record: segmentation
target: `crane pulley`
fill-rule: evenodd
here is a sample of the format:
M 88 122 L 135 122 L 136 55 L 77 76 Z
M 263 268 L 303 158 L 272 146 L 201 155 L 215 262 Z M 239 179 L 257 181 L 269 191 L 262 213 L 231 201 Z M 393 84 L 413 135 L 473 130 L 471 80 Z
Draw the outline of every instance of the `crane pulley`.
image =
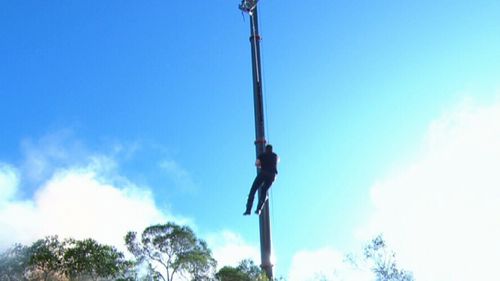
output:
M 239 6 L 239 9 L 251 15 L 254 8 L 256 7 L 258 0 L 242 0 L 242 1 Z

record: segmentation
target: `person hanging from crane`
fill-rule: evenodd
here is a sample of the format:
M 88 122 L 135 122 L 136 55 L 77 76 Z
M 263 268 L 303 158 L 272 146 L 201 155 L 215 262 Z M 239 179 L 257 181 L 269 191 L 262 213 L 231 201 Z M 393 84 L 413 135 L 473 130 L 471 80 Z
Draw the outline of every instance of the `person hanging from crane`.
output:
M 242 215 L 250 215 L 253 204 L 255 194 L 260 188 L 259 199 L 255 213 L 259 215 L 264 204 L 267 199 L 267 192 L 271 186 L 275 179 L 277 172 L 277 163 L 279 162 L 279 158 L 275 152 L 274 154 L 272 145 L 268 144 L 265 148 L 265 152 L 260 154 L 257 158 L 255 164 L 258 168 L 258 172 L 256 177 L 253 183 L 249 193 L 246 206 L 246 210 Z

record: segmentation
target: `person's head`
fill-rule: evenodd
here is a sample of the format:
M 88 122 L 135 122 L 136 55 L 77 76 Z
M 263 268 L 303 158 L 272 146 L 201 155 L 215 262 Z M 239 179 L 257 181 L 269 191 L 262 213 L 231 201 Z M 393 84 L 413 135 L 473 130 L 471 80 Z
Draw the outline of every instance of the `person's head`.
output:
M 273 148 L 272 145 L 268 144 L 267 144 L 265 148 L 265 152 L 269 152 L 267 153 L 273 152 Z

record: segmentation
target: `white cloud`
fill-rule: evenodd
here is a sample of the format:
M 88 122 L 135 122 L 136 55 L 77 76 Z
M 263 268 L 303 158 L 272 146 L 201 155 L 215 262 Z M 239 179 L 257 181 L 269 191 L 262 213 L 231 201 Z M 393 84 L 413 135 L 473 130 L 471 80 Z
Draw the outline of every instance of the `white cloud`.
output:
M 189 172 L 181 166 L 176 162 L 172 160 L 165 160 L 160 163 L 160 168 L 165 171 L 176 187 L 184 191 L 193 192 L 197 190 L 197 186 Z
M 122 177 L 116 176 L 111 176 L 114 163 L 105 157 L 94 157 L 89 165 L 82 167 L 75 167 L 58 170 L 47 180 L 41 184 L 32 198 L 21 200 L 16 199 L 13 195 L 17 192 L 20 185 L 13 168 L 5 165 L 0 167 L 0 189 L 1 193 L 0 204 L 0 249 L 8 247 L 13 243 L 18 243 L 28 244 L 47 235 L 52 235 L 56 234 L 62 237 L 72 237 L 77 239 L 94 238 L 100 242 L 117 246 L 120 250 L 125 251 L 123 238 L 129 230 L 141 231 L 151 224 L 169 221 L 184 222 L 182 219 L 178 219 L 165 213 L 156 206 L 151 193 L 148 188 L 136 186 Z
M 442 280 L 451 281 L 496 280 L 500 277 L 496 267 L 500 257 L 500 103 L 488 106 L 477 106 L 469 100 L 448 112 L 431 124 L 422 150 L 418 158 L 403 168 L 375 184 L 371 190 L 375 211 L 371 224 L 366 233 L 382 232 L 397 253 L 402 265 L 413 271 L 417 280 L 422 281 Z
M 19 178 L 15 169 L 7 164 L 0 163 L 0 207 L 4 203 L 9 200 L 14 196 L 16 191 L 16 187 L 18 186 Z
M 100 180 L 94 171 L 78 170 L 70 170 L 57 173 L 35 196 L 36 207 L 43 222 L 44 227 L 60 235 L 78 238 L 92 237 L 100 241 L 112 244 L 123 243 L 123 236 L 130 230 L 140 230 L 152 223 L 166 222 L 166 216 L 156 208 L 151 193 L 147 190 L 139 188 L 131 184 L 125 186 L 117 187 L 111 184 Z
M 121 251 L 125 252 L 124 237 L 129 230 L 140 232 L 149 225 L 171 221 L 183 225 L 187 225 L 197 232 L 197 227 L 192 219 L 172 215 L 156 206 L 152 192 L 148 187 L 136 185 L 118 172 L 120 167 L 114 158 L 89 152 L 83 145 L 66 133 L 56 133 L 37 140 L 24 140 L 22 146 L 24 157 L 19 167 L 0 162 L 0 251 L 16 243 L 29 244 L 48 235 L 58 235 L 62 238 L 70 237 L 77 239 L 92 238 L 102 243 L 116 246 Z M 259 257 L 258 248 L 245 242 L 243 238 L 237 234 L 227 230 L 208 236 L 208 244 L 220 266 L 229 265 L 237 265 L 241 260 L 249 258 L 257 261 Z M 195 186 L 189 173 L 173 161 L 163 161 L 162 166 L 180 187 L 190 189 Z M 35 191 L 31 194 L 24 189 L 26 185 Z M 120 155 L 111 154 L 119 159 Z M 120 151 L 125 149 L 119 146 Z
M 56 168 L 66 165 L 73 165 L 78 164 L 83 165 L 88 161 L 87 156 L 90 155 L 84 146 L 80 142 L 75 139 L 71 130 L 61 130 L 44 136 L 39 139 L 35 140 L 27 138 L 22 141 L 21 145 L 24 156 L 23 162 L 20 168 L 24 180 L 37 184 L 51 176 Z
M 292 261 L 288 278 L 289 281 L 315 281 L 319 280 L 344 281 L 354 280 L 359 281 L 373 281 L 373 274 L 368 270 L 355 268 L 345 260 L 345 256 L 344 254 L 329 247 L 323 248 L 311 251 L 307 250 L 301 251 L 295 254 Z
M 288 279 L 291 281 L 300 281 L 317 280 L 318 277 L 322 276 L 332 278 L 335 268 L 336 268 L 343 263 L 343 256 L 338 252 L 329 248 L 325 248 L 314 251 L 301 251 L 295 254 L 292 261 Z
M 243 259 L 250 259 L 257 263 L 260 261 L 260 253 L 258 247 L 247 243 L 240 235 L 228 230 L 226 230 L 219 233 L 211 234 L 207 236 L 207 243 L 211 248 L 213 253 L 213 257 L 218 261 L 218 268 L 225 266 L 237 266 Z

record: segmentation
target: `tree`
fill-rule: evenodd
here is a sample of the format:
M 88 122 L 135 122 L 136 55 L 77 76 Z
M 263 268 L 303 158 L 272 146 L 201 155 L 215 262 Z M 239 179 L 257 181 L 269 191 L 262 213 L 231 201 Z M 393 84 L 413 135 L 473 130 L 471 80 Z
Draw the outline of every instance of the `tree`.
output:
M 60 279 L 64 276 L 63 264 L 64 248 L 64 242 L 60 242 L 57 236 L 49 236 L 45 238 L 38 240 L 29 247 L 29 267 L 27 271 L 30 280 L 42 280 L 44 281 Z
M 375 274 L 375 281 L 415 281 L 412 273 L 399 267 L 396 260 L 396 256 L 395 252 L 389 249 L 382 235 L 379 235 L 374 238 L 364 247 L 363 254 L 363 258 L 360 263 L 353 256 L 349 256 L 348 259 L 356 268 L 367 268 Z
M 372 270 L 376 275 L 376 281 L 413 281 L 414 279 L 412 273 L 403 269 L 399 268 L 396 261 L 396 256 L 394 252 L 388 248 L 385 241 L 382 236 L 383 235 L 378 235 L 365 247 L 364 252 L 365 257 L 373 262 Z
M 64 254 L 64 267 L 66 275 L 72 280 L 110 280 L 125 276 L 124 272 L 127 271 L 128 264 L 124 259 L 123 254 L 117 251 L 114 247 L 106 245 L 102 245 L 92 239 L 86 239 L 81 241 L 71 240 L 67 241 L 68 246 Z
M 119 252 L 113 247 L 99 244 L 95 240 L 89 239 L 80 241 L 72 239 L 68 239 L 61 242 L 57 236 L 50 236 L 35 242 L 29 247 L 17 245 L 0 255 L 0 281 L 50 281 L 105 280 L 128 281 L 136 280 L 132 262 L 125 260 L 123 254 Z
M 217 272 L 216 276 L 217 280 L 222 281 L 268 281 L 268 279 L 264 272 L 251 260 L 247 259 L 240 262 L 240 264 L 236 267 L 226 266 L 222 268 Z
M 241 271 L 236 268 L 229 266 L 225 266 L 219 270 L 216 274 L 216 280 L 221 281 L 252 281 L 249 277 L 248 275 Z
M 25 271 L 28 266 L 29 258 L 29 254 L 28 247 L 24 246 L 20 244 L 17 244 L 3 252 L 0 256 L 0 281 L 15 281 L 28 280 L 25 276 Z
M 193 280 L 209 280 L 213 274 L 217 262 L 211 257 L 211 252 L 204 241 L 197 238 L 192 230 L 186 226 L 180 226 L 174 223 L 168 223 L 166 224 L 160 224 L 147 227 L 142 233 L 140 241 L 138 241 L 136 232 L 130 232 L 126 234 L 125 241 L 128 249 L 136 258 L 138 263 L 146 263 L 152 268 L 159 278 L 165 281 L 173 281 L 175 276 L 179 275 L 190 278 Z

